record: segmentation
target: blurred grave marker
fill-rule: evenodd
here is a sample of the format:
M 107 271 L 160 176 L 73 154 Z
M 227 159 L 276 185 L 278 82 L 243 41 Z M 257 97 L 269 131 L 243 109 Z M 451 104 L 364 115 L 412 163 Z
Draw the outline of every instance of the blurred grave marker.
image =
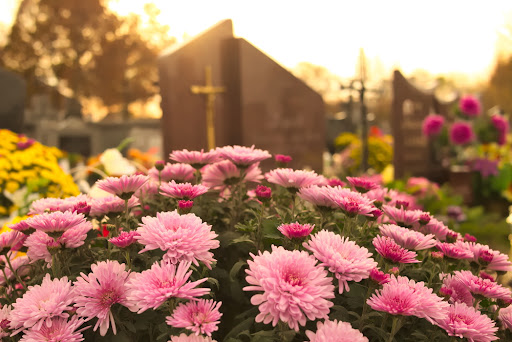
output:
M 23 78 L 14 73 L 4 69 L 0 68 L 0 128 L 8 129 L 17 133 L 21 133 L 23 128 L 25 107 L 26 85 Z

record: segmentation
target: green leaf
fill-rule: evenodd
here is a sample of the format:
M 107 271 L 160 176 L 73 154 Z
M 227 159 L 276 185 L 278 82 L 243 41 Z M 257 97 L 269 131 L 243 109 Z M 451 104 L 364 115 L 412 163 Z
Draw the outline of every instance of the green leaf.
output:
M 255 245 L 254 241 L 252 240 L 250 236 L 246 235 L 244 235 L 242 236 L 234 239 L 227 245 L 231 245 L 241 243 L 249 243 Z
M 229 273 L 230 279 L 232 281 L 234 281 L 240 270 L 244 265 L 247 265 L 247 262 L 243 260 L 241 260 L 234 264 Z

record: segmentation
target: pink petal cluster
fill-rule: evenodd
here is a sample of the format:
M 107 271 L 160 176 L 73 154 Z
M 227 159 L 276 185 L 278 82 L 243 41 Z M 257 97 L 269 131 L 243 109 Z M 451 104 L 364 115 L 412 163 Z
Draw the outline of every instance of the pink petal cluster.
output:
M 306 249 L 310 250 L 321 263 L 320 265 L 325 266 L 339 280 L 339 294 L 343 293 L 344 290 L 349 291 L 348 281 L 353 281 L 358 282 L 369 277 L 371 270 L 377 267 L 377 262 L 375 262 L 367 248 L 358 246 L 355 242 L 349 240 L 348 237 L 343 237 L 327 230 L 323 230 L 311 236 L 311 239 L 303 244 Z
M 217 151 L 220 157 L 229 160 L 238 166 L 247 166 L 264 160 L 273 157 L 268 151 L 266 151 L 259 149 L 255 149 L 255 146 L 247 147 L 235 145 L 233 146 L 225 146 L 221 148 L 217 148 Z
M 23 245 L 27 237 L 26 235 L 16 230 L 6 231 L 0 234 L 0 254 L 3 255 L 10 251 L 16 251 L 20 249 Z
M 423 135 L 429 138 L 436 136 L 440 134 L 445 120 L 443 116 L 436 114 L 429 114 L 424 120 L 422 124 L 422 131 Z
M 210 164 L 219 161 L 219 153 L 215 150 L 212 149 L 208 152 L 204 152 L 203 148 L 199 151 L 189 151 L 186 149 L 182 150 L 174 150 L 170 155 L 170 159 L 175 161 L 179 163 L 189 164 L 196 168 L 199 168 L 207 164 Z
M 76 316 L 74 316 L 69 320 L 62 318 L 54 318 L 50 327 L 45 325 L 40 328 L 42 329 L 30 329 L 26 330 L 20 342 L 39 342 L 43 341 L 60 342 L 79 342 L 84 341 L 81 331 L 85 329 L 79 329 L 82 324 L 83 326 L 84 320 L 80 319 Z
M 504 328 L 512 331 L 512 304 L 508 306 L 500 309 L 499 312 L 499 319 L 501 323 Z
M 26 224 L 31 227 L 39 231 L 47 233 L 58 232 L 64 232 L 71 229 L 84 224 L 87 222 L 84 215 L 68 211 L 64 212 L 56 211 L 55 212 L 39 214 L 29 218 L 26 220 Z
M 332 200 L 330 195 L 330 191 L 333 187 L 327 186 L 311 185 L 313 186 L 305 187 L 301 188 L 298 193 L 298 196 L 304 200 L 318 207 L 331 208 L 335 208 L 337 207 L 336 203 Z
M 187 200 L 191 200 L 207 192 L 209 188 L 201 184 L 195 185 L 190 184 L 192 183 L 176 183 L 173 179 L 171 182 L 165 183 L 160 186 L 160 194 L 168 197 L 182 199 Z
M 420 261 L 416 259 L 417 254 L 414 252 L 403 248 L 395 242 L 392 238 L 383 236 L 376 236 L 372 242 L 376 249 L 379 254 L 395 263 L 419 263 Z
M 29 213 L 29 215 L 43 214 L 49 211 L 50 212 L 59 211 L 63 212 L 68 211 L 72 211 L 75 206 L 79 203 L 89 203 L 92 199 L 86 195 L 82 194 L 81 195 L 70 197 L 64 199 L 56 198 L 45 198 L 39 199 L 31 203 Z
M 183 333 L 181 335 L 177 336 L 171 336 L 171 340 L 167 341 L 170 342 L 217 342 L 209 337 L 200 336 L 192 335 L 187 335 Z
M 417 230 L 425 234 L 432 234 L 438 239 L 441 241 L 445 241 L 448 233 L 450 231 L 448 227 L 442 222 L 433 217 L 432 217 L 429 222 L 425 225 L 420 226 Z
M 3 305 L 0 310 L 0 339 L 2 339 L 2 342 L 4 337 L 9 337 L 10 333 L 9 329 L 10 319 L 11 306 L 9 305 Z
M 180 262 L 177 266 L 173 264 L 163 261 L 154 263 L 151 268 L 140 273 L 132 273 L 130 280 L 127 285 L 129 289 L 128 299 L 132 304 L 131 310 L 141 313 L 151 308 L 156 309 L 171 297 L 175 298 L 194 299 L 202 296 L 210 292 L 210 288 L 195 288 L 200 284 L 206 281 L 206 277 L 193 282 L 188 281 L 193 271 L 189 269 L 192 262 Z
M 271 197 L 272 193 L 272 192 L 271 188 L 262 185 L 258 185 L 255 190 L 255 195 L 260 199 L 268 199 Z
M 306 237 L 311 233 L 314 228 L 314 223 L 313 225 L 307 224 L 300 224 L 297 222 L 289 224 L 284 224 L 280 225 L 277 229 L 284 235 L 288 238 L 291 239 L 301 239 Z
M 163 260 L 175 264 L 183 260 L 192 262 L 197 266 L 199 261 L 203 262 L 208 268 L 211 268 L 211 263 L 215 260 L 210 250 L 218 248 L 220 245 L 219 241 L 215 239 L 218 235 L 211 230 L 211 226 L 203 222 L 200 218 L 193 214 L 180 215 L 176 210 L 172 212 L 165 212 L 157 213 L 156 217 L 147 216 L 142 218 L 142 223 L 137 230 L 140 236 L 135 237 L 139 242 L 145 246 L 140 253 L 150 250 L 158 249 L 166 251 Z
M 392 224 L 384 224 L 379 227 L 381 235 L 392 238 L 397 244 L 406 249 L 419 250 L 429 249 L 435 246 L 437 242 L 432 234 L 427 235 L 405 228 Z
M 120 248 L 125 248 L 138 241 L 135 238 L 141 235 L 136 231 L 123 231 L 116 237 L 110 238 L 108 241 L 114 245 Z
M 276 162 L 283 164 L 287 164 L 291 162 L 292 161 L 292 157 L 287 155 L 280 154 L 276 154 L 274 157 Z
M 490 270 L 507 272 L 512 271 L 512 264 L 509 259 L 507 255 L 491 249 L 490 250 L 489 246 L 474 242 L 465 242 L 460 244 L 473 253 L 473 261 L 480 263 L 487 269 Z M 482 259 L 486 259 L 486 263 L 482 263 Z
M 390 281 L 390 274 L 385 273 L 381 271 L 377 268 L 375 268 L 370 271 L 369 276 L 372 280 L 380 285 L 382 285 Z
M 290 168 L 279 168 L 270 171 L 264 175 L 268 182 L 279 185 L 286 188 L 291 188 L 298 189 L 303 187 L 307 187 L 313 185 L 321 185 L 323 182 L 323 178 L 321 177 L 313 171 L 299 170 L 294 170 Z
M 218 311 L 222 303 L 210 300 L 201 299 L 197 301 L 191 301 L 185 304 L 181 304 L 176 308 L 171 316 L 167 318 L 166 323 L 171 326 L 178 328 L 185 328 L 195 333 L 196 336 L 200 334 L 211 336 L 212 332 L 218 330 L 217 326 L 220 322 L 222 314 Z
M 474 295 L 480 295 L 488 298 L 501 299 L 506 301 L 511 299 L 512 293 L 510 289 L 503 286 L 489 279 L 485 279 L 474 275 L 469 271 L 463 270 L 465 271 L 454 271 L 454 278 L 462 284 Z
M 363 193 L 377 188 L 379 187 L 379 185 L 363 177 L 347 177 L 346 179 L 352 187 L 355 190 Z
M 164 167 L 160 172 L 154 167 L 149 170 L 148 174 L 151 179 L 155 181 L 168 182 L 172 180 L 179 182 L 183 182 L 190 181 L 194 179 L 195 168 L 190 165 L 186 163 L 174 163 L 176 164 L 167 163 Z
M 480 102 L 476 97 L 469 95 L 464 95 L 459 101 L 459 108 L 463 114 L 464 114 L 469 117 L 475 117 L 479 115 L 481 111 L 481 106 Z
M 68 319 L 69 315 L 67 311 L 72 310 L 72 303 L 74 300 L 74 291 L 71 283 L 67 277 L 51 280 L 50 275 L 46 274 L 42 281 L 41 285 L 29 286 L 27 292 L 13 304 L 13 308 L 10 314 L 10 328 L 18 332 L 24 329 L 32 328 L 39 331 L 43 326 L 52 327 L 53 319 L 58 318 Z
M 373 204 L 373 202 L 363 195 L 361 193 L 353 191 L 349 189 L 340 187 L 334 187 L 329 189 L 329 196 L 332 202 L 338 207 L 348 216 L 353 217 L 357 215 L 373 216 L 374 212 L 376 208 Z
M 456 259 L 472 259 L 475 255 L 460 242 L 452 243 L 437 243 L 436 248 L 442 252 L 443 252 L 444 256 L 449 258 Z
M 309 330 L 306 331 L 306 334 L 310 342 L 369 342 L 368 338 L 367 338 L 358 330 L 351 327 L 350 323 L 335 320 L 333 321 L 327 320 L 324 322 L 317 322 L 317 329 L 315 333 Z
M 250 165 L 242 174 L 240 169 L 235 164 L 228 160 L 224 160 L 213 164 L 207 165 L 201 170 L 203 183 L 206 186 L 210 188 L 223 188 L 227 185 L 230 185 L 241 180 L 239 178 L 243 176 L 243 181 L 259 183 L 263 177 L 258 163 Z
M 27 267 L 30 261 L 27 256 L 19 256 L 10 260 L 12 267 L 20 277 L 27 275 L 30 271 L 30 267 Z M 14 279 L 15 276 L 9 267 L 5 267 L 1 273 L 0 271 L 0 285 L 6 286 L 6 276 L 8 281 Z M 5 265 L 7 264 L 6 257 L 2 255 L 0 258 L 0 262 Z
M 449 302 L 451 303 L 460 302 L 472 306 L 474 302 L 474 298 L 469 290 L 460 280 L 460 279 L 451 274 L 440 274 L 440 277 L 443 281 L 443 285 L 440 290 L 442 294 L 449 297 Z
M 114 336 L 116 333 L 116 327 L 114 318 L 111 309 L 113 305 L 118 303 L 129 308 L 129 303 L 127 299 L 127 282 L 129 278 L 129 272 L 125 270 L 125 265 L 115 261 L 108 260 L 91 265 L 91 272 L 86 276 L 83 272 L 74 283 L 76 295 L 75 301 L 78 315 L 86 318 L 86 322 L 96 317 L 98 319 L 93 329 L 95 331 L 100 327 L 100 335 L 105 336 L 111 323 Z
M 498 133 L 498 144 L 503 145 L 506 143 L 507 133 L 508 135 L 509 129 L 509 122 L 506 118 L 501 115 L 497 114 L 493 114 L 491 117 L 491 122 L 494 127 Z
M 462 338 L 466 338 L 471 342 L 489 342 L 499 339 L 495 334 L 498 329 L 495 324 L 487 315 L 483 314 L 474 308 L 463 303 L 458 303 L 456 302 L 449 307 L 447 317 L 443 319 L 437 320 L 437 325 L 444 329 L 449 336 L 454 336 Z
M 471 143 L 474 140 L 475 136 L 473 129 L 470 123 L 462 121 L 458 121 L 451 125 L 449 134 L 451 142 L 456 145 L 463 145 Z
M 246 271 L 247 275 L 246 280 L 250 285 L 242 290 L 247 291 L 262 291 L 263 293 L 254 295 L 251 299 L 252 305 L 259 305 L 259 313 L 256 317 L 256 322 L 271 323 L 275 327 L 279 321 L 287 323 L 290 328 L 298 331 L 300 325 L 304 326 L 307 320 L 314 320 L 320 318 L 326 318 L 333 303 L 330 299 L 334 297 L 334 287 L 332 283 L 332 278 L 328 277 L 325 269 L 317 264 L 316 259 L 304 251 L 289 251 L 281 247 L 272 246 L 272 252 L 264 251 L 256 255 L 250 254 L 253 260 L 248 260 L 249 267 Z
M 405 277 L 391 275 L 390 281 L 383 285 L 382 289 L 377 291 L 367 302 L 374 310 L 387 312 L 393 315 L 415 316 L 420 318 L 424 318 L 432 323 L 436 320 L 440 320 L 445 318 L 449 304 L 433 293 L 431 289 L 425 286 L 423 282 L 416 282 Z
M 97 198 L 93 199 L 91 203 L 91 208 L 90 215 L 93 216 L 99 217 L 113 213 L 119 213 L 125 211 L 125 201 L 120 198 L 116 196 L 105 196 L 107 197 Z M 135 197 L 131 197 L 128 201 L 128 209 L 132 208 L 140 204 L 139 200 Z
M 418 225 L 421 215 L 425 213 L 420 210 L 408 210 L 403 207 L 398 208 L 395 206 L 387 205 L 383 205 L 382 209 L 389 219 L 398 225 L 408 228 L 411 228 Z

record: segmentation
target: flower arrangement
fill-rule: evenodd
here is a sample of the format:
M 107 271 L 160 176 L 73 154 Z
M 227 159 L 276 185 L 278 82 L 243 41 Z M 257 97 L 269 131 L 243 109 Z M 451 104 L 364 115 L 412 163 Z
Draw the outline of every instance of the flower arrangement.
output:
M 125 175 L 99 180 L 96 185 L 111 196 L 95 199 L 82 195 L 61 199 L 44 198 L 32 203 L 29 217 L 9 226 L 10 230 L 0 234 L 1 278 L 0 336 L 16 341 L 309 341 L 450 341 L 458 337 L 473 341 L 510 340 L 512 292 L 500 284 L 503 274 L 512 268 L 507 256 L 451 229 L 432 215 L 417 208 L 415 197 L 385 188 L 367 179 L 349 178 L 346 185 L 338 179 L 328 179 L 311 171 L 285 168 L 290 157 L 279 155 L 274 157 L 281 166 L 264 173 L 258 163 L 272 157 L 268 152 L 251 147 L 229 146 L 209 151 L 173 151 L 170 157 L 174 163 L 157 163 L 147 174 Z M 26 251 L 26 255 L 16 255 L 16 251 Z
M 49 147 L 25 136 L 5 129 L 0 129 L 0 219 L 18 215 L 24 215 L 30 202 L 41 197 L 66 197 L 78 194 L 78 189 L 71 176 L 65 173 L 59 165 L 59 160 L 64 157 L 64 153 L 55 147 Z

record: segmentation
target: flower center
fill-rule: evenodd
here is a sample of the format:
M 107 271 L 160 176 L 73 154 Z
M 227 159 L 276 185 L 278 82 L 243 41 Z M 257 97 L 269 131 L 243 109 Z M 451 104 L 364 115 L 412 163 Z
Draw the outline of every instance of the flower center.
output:
M 118 302 L 119 300 L 119 296 L 112 288 L 104 293 L 103 294 L 100 299 L 100 304 L 104 307 L 109 307 Z

